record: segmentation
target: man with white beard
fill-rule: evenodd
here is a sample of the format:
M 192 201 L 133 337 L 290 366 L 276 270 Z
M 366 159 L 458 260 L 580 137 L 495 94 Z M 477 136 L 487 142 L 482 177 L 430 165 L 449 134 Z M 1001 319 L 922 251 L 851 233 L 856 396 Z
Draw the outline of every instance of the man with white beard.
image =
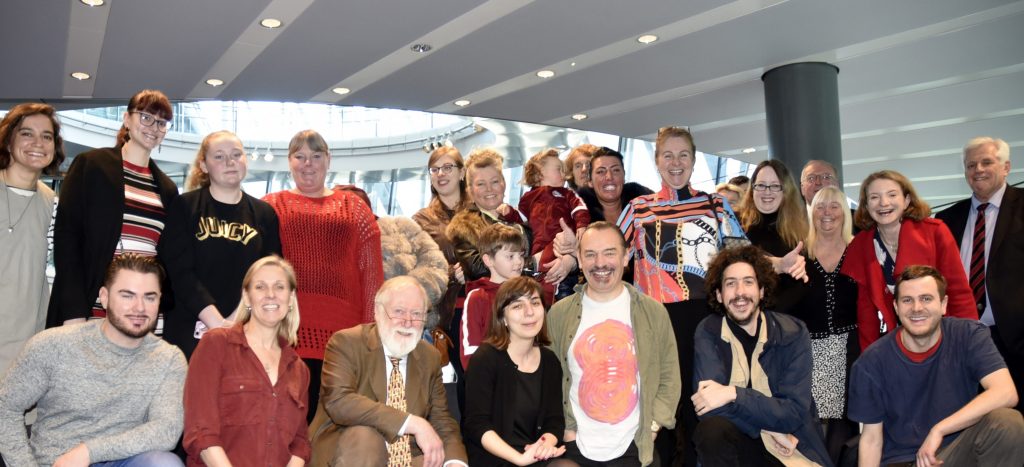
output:
M 447 411 L 447 401 L 441 377 L 440 357 L 435 348 L 421 339 L 428 305 L 426 292 L 417 280 L 408 276 L 399 276 L 384 282 L 375 297 L 375 323 L 364 324 L 335 333 L 326 347 L 318 409 L 309 430 L 313 451 L 310 466 L 344 466 L 421 465 L 428 467 L 467 465 L 467 455 L 456 423 Z

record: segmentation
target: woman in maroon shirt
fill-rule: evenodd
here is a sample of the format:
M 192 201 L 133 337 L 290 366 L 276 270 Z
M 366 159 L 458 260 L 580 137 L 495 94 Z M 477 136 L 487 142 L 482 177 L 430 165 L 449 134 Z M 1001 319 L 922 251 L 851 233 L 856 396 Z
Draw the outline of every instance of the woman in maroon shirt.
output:
M 260 466 L 267 465 L 301 467 L 310 459 L 310 445 L 307 434 L 306 416 L 308 400 L 309 370 L 291 346 L 296 344 L 299 314 L 295 291 L 296 281 L 294 270 L 288 262 L 276 256 L 267 256 L 254 263 L 243 278 L 243 294 L 237 310 L 237 324 L 230 328 L 218 328 L 205 333 L 193 355 L 185 384 L 184 397 L 185 426 L 183 444 L 188 455 L 187 466 Z

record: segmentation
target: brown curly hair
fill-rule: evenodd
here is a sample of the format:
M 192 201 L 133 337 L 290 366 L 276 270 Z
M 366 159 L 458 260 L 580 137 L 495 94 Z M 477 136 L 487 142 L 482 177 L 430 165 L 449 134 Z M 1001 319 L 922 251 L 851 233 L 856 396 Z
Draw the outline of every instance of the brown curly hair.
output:
M 546 149 L 537 153 L 527 161 L 523 168 L 522 184 L 533 188 L 541 185 L 543 176 L 542 172 L 545 161 L 549 158 L 553 158 L 561 164 L 557 151 L 553 149 Z M 561 169 L 564 174 L 565 171 L 564 166 Z
M 752 265 L 759 286 L 764 292 L 764 296 L 760 301 L 760 308 L 763 310 L 774 307 L 774 295 L 778 279 L 771 262 L 765 257 L 766 253 L 758 247 L 751 245 L 741 247 L 727 248 L 718 252 L 709 265 L 705 279 L 705 288 L 708 294 L 708 303 L 715 312 L 725 314 L 725 307 L 718 299 L 715 293 L 721 291 L 723 274 L 725 270 L 730 266 L 737 263 L 746 263 Z

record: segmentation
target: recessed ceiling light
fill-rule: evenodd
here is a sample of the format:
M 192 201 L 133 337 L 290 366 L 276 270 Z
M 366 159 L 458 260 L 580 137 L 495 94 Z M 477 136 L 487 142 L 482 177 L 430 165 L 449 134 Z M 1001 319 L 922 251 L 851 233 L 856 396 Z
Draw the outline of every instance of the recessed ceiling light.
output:
M 536 76 L 545 79 L 555 76 L 555 72 L 551 70 L 541 70 L 536 73 Z
M 73 72 L 69 75 L 74 79 L 82 81 L 83 80 L 87 80 L 91 78 L 91 75 L 87 73 L 83 72 Z
M 462 99 L 454 102 L 455 106 L 463 107 L 468 106 L 471 102 L 472 101 L 466 99 Z
M 642 44 L 649 44 L 654 42 L 658 40 L 658 36 L 651 34 L 645 34 L 647 35 L 638 36 L 637 41 Z
M 572 114 L 571 118 L 578 121 L 583 120 L 588 118 L 588 115 L 582 113 Z
M 79 0 L 81 3 L 91 7 L 103 6 L 101 5 L 105 4 L 105 0 Z
M 752 147 L 750 147 L 742 149 L 742 153 L 746 154 L 750 154 L 751 153 L 756 152 L 756 149 Z
M 215 87 L 216 87 L 220 86 L 224 84 L 224 81 L 219 79 L 213 78 L 205 80 L 207 81 L 204 82 L 210 86 Z
M 261 20 L 259 24 L 264 27 L 270 29 L 280 28 L 283 24 L 281 20 L 274 18 L 266 18 Z
M 410 48 L 413 51 L 419 53 L 424 53 L 428 52 L 432 50 L 432 46 L 428 44 L 422 43 L 413 44 Z
M 333 92 L 339 95 L 345 95 L 351 92 L 352 91 L 348 88 L 344 87 L 337 87 L 332 89 L 332 93 Z

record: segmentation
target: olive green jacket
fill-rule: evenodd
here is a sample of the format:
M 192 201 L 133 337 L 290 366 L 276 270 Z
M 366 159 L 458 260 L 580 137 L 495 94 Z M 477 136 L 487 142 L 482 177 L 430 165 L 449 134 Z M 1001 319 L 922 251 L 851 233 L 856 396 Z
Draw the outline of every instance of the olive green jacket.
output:
M 671 324 L 665 307 L 628 284 L 623 283 L 630 296 L 630 316 L 634 335 L 640 383 L 640 427 L 634 437 L 634 441 L 638 448 L 641 463 L 645 466 L 652 463 L 654 445 L 652 421 L 661 427 L 673 428 L 676 422 L 675 415 L 682 390 L 676 343 Z M 570 401 L 571 377 L 567 356 L 570 351 L 569 347 L 578 331 L 582 315 L 582 297 L 588 286 L 579 286 L 575 294 L 556 303 L 551 309 L 548 316 L 548 329 L 552 343 L 550 347 L 558 357 L 563 371 L 562 391 L 566 430 L 577 430 L 577 424 Z

